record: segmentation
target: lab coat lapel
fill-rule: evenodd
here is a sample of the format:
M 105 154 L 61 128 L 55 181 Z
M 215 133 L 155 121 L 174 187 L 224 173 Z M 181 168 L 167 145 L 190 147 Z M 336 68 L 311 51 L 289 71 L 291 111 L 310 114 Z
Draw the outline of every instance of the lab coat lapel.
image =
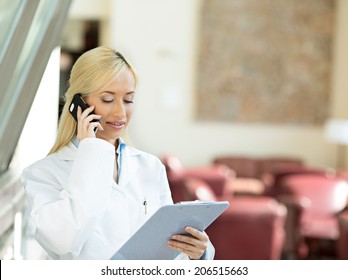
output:
M 121 173 L 119 184 L 121 186 L 126 186 L 129 182 L 135 176 L 136 176 L 137 169 L 139 168 L 139 162 L 138 157 L 139 153 L 137 150 L 130 148 L 126 146 L 122 154 L 121 169 Z M 66 160 L 70 161 L 75 159 L 77 151 L 77 147 L 71 142 L 66 146 L 64 147 L 59 151 L 57 153 L 58 158 L 62 160 Z
M 122 154 L 121 170 L 120 183 L 119 181 L 120 186 L 126 186 L 130 181 L 130 180 L 136 176 L 137 169 L 139 168 L 139 162 L 137 159 L 137 155 L 131 150 L 127 147 L 126 146 Z

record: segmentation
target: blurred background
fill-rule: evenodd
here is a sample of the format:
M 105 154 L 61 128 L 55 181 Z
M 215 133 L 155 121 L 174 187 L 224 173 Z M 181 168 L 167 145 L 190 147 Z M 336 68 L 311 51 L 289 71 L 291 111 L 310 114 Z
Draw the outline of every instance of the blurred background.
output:
M 133 146 L 158 156 L 165 164 L 174 201 L 201 199 L 230 201 L 230 209 L 210 227 L 208 232 L 217 250 L 216 259 L 348 259 L 348 216 L 347 212 L 348 190 L 348 160 L 346 156 L 348 141 L 348 51 L 348 0 L 261 0 L 98 0 L 47 1 L 0 0 L 0 26 L 4 31 L 0 36 L 0 165 L 0 258 L 45 259 L 45 255 L 34 239 L 23 208 L 25 198 L 18 179 L 22 169 L 46 155 L 54 142 L 59 115 L 72 64 L 85 51 L 100 45 L 110 46 L 125 55 L 137 69 L 139 80 L 135 105 L 136 109 L 128 131 Z

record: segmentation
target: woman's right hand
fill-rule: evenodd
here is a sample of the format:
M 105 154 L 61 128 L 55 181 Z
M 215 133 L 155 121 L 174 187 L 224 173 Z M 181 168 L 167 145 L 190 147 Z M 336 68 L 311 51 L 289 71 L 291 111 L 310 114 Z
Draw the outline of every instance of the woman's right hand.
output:
M 97 128 L 101 130 L 104 130 L 100 123 L 101 122 L 92 122 L 92 120 L 98 120 L 102 117 L 99 115 L 95 115 L 97 114 L 88 115 L 94 110 L 94 106 L 91 106 L 82 112 L 80 105 L 77 110 L 77 115 L 78 119 L 77 126 L 77 139 L 80 141 L 85 138 L 96 138 L 95 134 L 94 129 Z

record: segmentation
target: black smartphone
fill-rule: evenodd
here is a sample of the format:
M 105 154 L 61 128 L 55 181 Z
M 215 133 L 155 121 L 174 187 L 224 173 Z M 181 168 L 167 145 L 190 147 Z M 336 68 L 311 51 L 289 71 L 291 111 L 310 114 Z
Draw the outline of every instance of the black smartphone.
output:
M 79 106 L 80 106 L 82 110 L 82 112 L 89 107 L 90 107 L 85 101 L 79 92 L 78 94 L 75 94 L 69 106 L 69 111 L 76 121 L 78 121 L 77 116 L 78 105 Z M 95 114 L 93 110 L 89 115 L 94 114 Z M 93 120 L 92 121 L 96 122 L 99 120 Z
M 89 107 L 90 107 L 83 98 L 80 93 L 76 93 L 78 94 L 75 94 L 69 106 L 69 111 L 76 121 L 76 122 L 78 121 L 77 114 L 78 106 L 80 106 L 82 110 L 82 112 Z M 95 119 L 91 121 L 94 122 L 99 122 L 99 120 Z M 93 111 L 88 115 L 95 114 L 95 112 Z M 93 130 L 96 132 L 97 131 L 97 127 Z

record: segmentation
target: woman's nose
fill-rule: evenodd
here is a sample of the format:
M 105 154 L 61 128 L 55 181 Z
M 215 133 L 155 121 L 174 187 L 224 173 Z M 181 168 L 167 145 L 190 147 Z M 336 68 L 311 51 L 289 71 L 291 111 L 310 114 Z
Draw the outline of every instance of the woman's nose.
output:
M 123 100 L 117 100 L 119 101 L 115 102 L 113 110 L 113 115 L 116 117 L 120 118 L 124 118 L 126 116 L 125 103 L 124 105 Z

